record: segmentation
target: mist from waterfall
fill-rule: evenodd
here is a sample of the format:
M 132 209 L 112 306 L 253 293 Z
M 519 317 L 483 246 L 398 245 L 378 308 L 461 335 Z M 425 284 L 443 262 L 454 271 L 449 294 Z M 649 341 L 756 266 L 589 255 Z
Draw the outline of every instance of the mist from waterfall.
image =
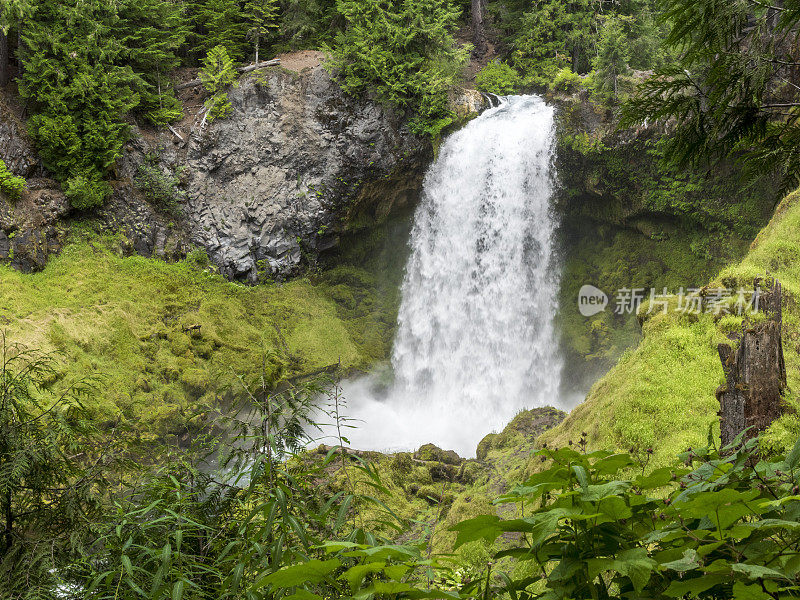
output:
M 554 262 L 554 221 L 550 203 L 553 192 L 554 109 L 535 96 L 511 96 L 446 139 L 425 178 L 422 197 L 415 214 L 392 360 L 394 382 L 380 393 L 372 376 L 343 383 L 348 415 L 359 420 L 357 429 L 348 429 L 346 434 L 353 448 L 382 450 L 413 449 L 429 441 L 472 457 L 479 440 L 490 431 L 502 429 L 520 409 L 559 404 L 558 391 L 562 366 L 558 354 L 553 322 L 559 283 L 558 269 Z

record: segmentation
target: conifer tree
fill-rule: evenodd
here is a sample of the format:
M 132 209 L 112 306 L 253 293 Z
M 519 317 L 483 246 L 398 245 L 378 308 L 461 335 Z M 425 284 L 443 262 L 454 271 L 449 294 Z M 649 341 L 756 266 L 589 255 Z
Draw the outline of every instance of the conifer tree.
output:
M 335 0 L 282 0 L 281 5 L 279 30 L 282 39 L 289 48 L 317 47 L 325 43 L 329 43 L 334 35 L 341 29 L 343 19 L 337 9 Z
M 181 63 L 177 53 L 184 43 L 188 34 L 188 29 L 182 6 L 170 0 L 124 0 L 119 6 L 119 18 L 113 29 L 113 35 L 125 49 L 119 60 L 131 67 L 140 80 L 137 87 L 140 97 L 140 105 L 136 108 L 152 123 L 161 125 L 181 117 L 181 106 L 175 95 L 169 75 Z
M 21 95 L 30 101 L 33 114 L 28 121 L 29 129 L 45 165 L 64 185 L 65 192 L 74 208 L 85 209 L 101 204 L 111 191 L 105 178 L 119 156 L 129 128 L 124 116 L 139 103 L 139 94 L 135 91 L 140 80 L 129 66 L 122 66 L 125 49 L 113 35 L 118 18 L 113 5 L 103 0 L 45 0 L 38 5 L 34 14 L 27 22 L 22 38 L 29 49 L 25 56 L 26 66 L 19 86 Z
M 222 46 L 217 46 L 210 51 L 203 62 L 203 66 L 199 74 L 202 84 L 212 96 L 205 102 L 206 108 L 206 114 L 204 121 L 227 115 L 232 109 L 227 97 L 227 88 L 236 81 L 236 70 L 226 48 Z
M 34 6 L 29 0 L 3 0 L 0 4 L 0 87 L 5 86 L 9 81 L 10 75 L 9 68 L 10 52 L 8 40 L 8 36 L 12 27 L 19 27 L 20 22 L 32 13 Z
M 435 135 L 452 120 L 446 102 L 447 91 L 459 75 L 467 53 L 457 47 L 452 36 L 460 11 L 446 0 L 340 0 L 337 6 L 347 23 L 347 27 L 336 35 L 334 44 L 330 50 L 334 57 L 325 64 L 339 73 L 343 88 L 350 93 L 357 93 L 369 88 L 374 89 L 382 101 L 417 113 L 411 125 L 416 131 Z
M 245 6 L 245 14 L 250 26 L 248 36 L 254 41 L 254 61 L 257 66 L 259 59 L 260 44 L 267 34 L 269 30 L 277 27 L 276 19 L 278 12 L 278 5 L 277 0 L 248 0 Z
M 597 71 L 596 80 L 600 91 L 607 94 L 611 94 L 614 99 L 618 99 L 618 79 L 620 75 L 628 74 L 629 69 L 630 51 L 622 25 L 619 17 L 609 17 L 603 27 L 598 44 L 597 56 L 592 63 Z
M 678 55 L 677 62 L 660 69 L 640 87 L 639 94 L 626 107 L 624 124 L 648 123 L 674 123 L 665 147 L 668 157 L 679 165 L 695 167 L 725 158 L 740 159 L 757 174 L 776 168 L 783 173 L 785 186 L 795 186 L 800 180 L 800 99 L 796 42 L 800 18 L 800 1 L 766 2 L 751 0 L 736 2 L 721 2 L 717 0 L 667 0 L 663 3 L 664 15 L 671 27 L 665 43 Z
M 247 40 L 248 24 L 238 0 L 197 0 L 191 7 L 191 12 L 196 30 L 194 36 L 197 48 L 201 56 L 206 56 L 210 51 L 218 46 L 224 46 L 231 58 L 235 61 L 241 60 L 246 56 L 248 45 Z

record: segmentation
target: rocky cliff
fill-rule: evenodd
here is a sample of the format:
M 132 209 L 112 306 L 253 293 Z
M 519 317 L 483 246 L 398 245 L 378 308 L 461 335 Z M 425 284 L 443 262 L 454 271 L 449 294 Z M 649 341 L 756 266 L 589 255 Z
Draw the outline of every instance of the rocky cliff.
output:
M 0 157 L 14 174 L 24 177 L 28 183 L 28 190 L 18 202 L 11 204 L 0 191 L 0 258 L 6 259 L 16 268 L 26 271 L 42 268 L 49 253 L 60 248 L 64 232 L 60 225 L 70 208 L 57 183 L 48 177 L 27 137 L 21 109 L 0 94 Z
M 183 192 L 177 219 L 192 245 L 204 248 L 227 277 L 252 283 L 262 275 L 280 277 L 294 273 L 304 259 L 311 261 L 337 244 L 337 236 L 343 229 L 354 226 L 354 216 L 365 212 L 378 219 L 398 205 L 415 200 L 424 168 L 430 156 L 430 143 L 409 133 L 402 116 L 367 99 L 346 96 L 321 65 L 298 74 L 278 67 L 263 70 L 242 78 L 229 94 L 233 114 L 204 128 L 184 127 L 186 142 L 167 131 L 154 138 L 138 135 L 122 169 L 126 179 L 133 180 L 148 154 L 156 153 L 161 170 L 178 174 Z
M 229 117 L 201 126 L 202 88 L 190 89 L 184 99 L 186 118 L 171 131 L 135 129 L 116 170 L 113 196 L 96 215 L 104 229 L 123 233 L 128 251 L 169 259 L 181 256 L 193 247 L 203 248 L 227 278 L 253 283 L 261 279 L 280 278 L 297 273 L 302 263 L 315 263 L 320 255 L 336 247 L 341 233 L 378 224 L 393 211 L 416 201 L 424 171 L 433 154 L 430 140 L 413 135 L 405 125 L 404 115 L 367 98 L 345 95 L 330 74 L 318 63 L 299 72 L 279 67 L 264 69 L 246 75 L 228 92 L 233 111 Z M 0 201 L 0 255 L 26 271 L 42 267 L 48 253 L 58 249 L 67 223 L 73 216 L 55 182 L 41 178 L 46 175 L 25 135 L 21 120 L 0 106 L 0 156 L 14 172 L 29 178 L 29 190 L 17 205 Z M 478 93 L 455 94 L 453 107 L 463 120 L 485 107 Z

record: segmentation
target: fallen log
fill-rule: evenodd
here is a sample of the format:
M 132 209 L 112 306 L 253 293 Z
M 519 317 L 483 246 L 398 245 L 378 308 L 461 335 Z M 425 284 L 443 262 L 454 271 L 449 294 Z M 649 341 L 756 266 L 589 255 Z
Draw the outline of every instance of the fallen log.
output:
M 251 72 L 257 69 L 264 68 L 272 66 L 276 66 L 280 64 L 280 59 L 274 59 L 243 67 L 240 67 L 236 70 L 241 74 Z M 176 85 L 174 89 L 177 91 L 202 85 L 202 81 L 198 78 L 197 78 L 184 83 Z

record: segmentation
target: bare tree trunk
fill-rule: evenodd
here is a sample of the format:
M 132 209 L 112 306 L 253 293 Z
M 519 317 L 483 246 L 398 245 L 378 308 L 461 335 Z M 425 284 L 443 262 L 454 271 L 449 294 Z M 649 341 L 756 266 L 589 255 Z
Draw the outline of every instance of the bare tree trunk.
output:
M 477 57 L 481 57 L 485 55 L 487 51 L 487 46 L 484 19 L 484 0 L 471 0 L 471 7 L 473 31 L 473 35 L 474 49 L 473 54 Z
M 10 78 L 9 67 L 9 49 L 7 36 L 0 30 L 0 88 L 8 84 Z
M 749 428 L 743 439 L 755 437 L 782 414 L 782 400 L 786 382 L 786 373 L 781 340 L 782 324 L 781 299 L 782 294 L 780 283 L 775 282 L 758 296 L 758 309 L 768 315 L 768 320 L 755 324 L 746 324 L 735 351 L 727 344 L 719 344 L 718 350 L 727 382 L 716 391 L 720 405 L 719 411 L 722 446 L 732 443 L 740 433 Z
M 18 40 L 16 56 L 17 60 L 17 75 L 18 79 L 21 79 L 25 71 L 24 52 L 25 48 L 24 46 L 22 34 L 23 30 L 23 24 L 21 19 L 18 24 L 18 28 L 17 30 L 18 36 Z
M 255 40 L 255 58 L 254 63 L 256 67 L 258 67 L 259 61 L 259 40 L 260 36 L 256 33 Z

